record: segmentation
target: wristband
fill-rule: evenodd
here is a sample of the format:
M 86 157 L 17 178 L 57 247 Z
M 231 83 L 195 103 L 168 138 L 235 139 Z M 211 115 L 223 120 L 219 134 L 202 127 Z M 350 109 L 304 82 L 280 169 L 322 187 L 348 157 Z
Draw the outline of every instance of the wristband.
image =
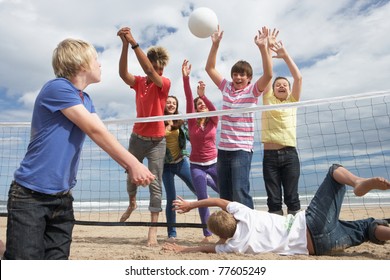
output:
M 133 50 L 137 48 L 138 46 L 139 48 L 139 44 L 138 43 L 135 45 L 130 47 L 133 49 Z

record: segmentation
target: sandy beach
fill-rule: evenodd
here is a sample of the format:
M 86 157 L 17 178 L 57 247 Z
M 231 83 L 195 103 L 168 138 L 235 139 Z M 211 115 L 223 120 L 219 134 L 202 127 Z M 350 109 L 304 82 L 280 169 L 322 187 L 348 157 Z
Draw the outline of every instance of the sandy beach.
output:
M 337 255 L 331 256 L 305 256 L 301 255 L 289 256 L 281 256 L 274 254 L 261 254 L 255 255 L 233 254 L 220 254 L 193 253 L 179 254 L 162 250 L 162 247 L 167 237 L 165 227 L 158 227 L 158 238 L 159 246 L 151 247 L 146 246 L 146 238 L 149 227 L 141 226 L 94 226 L 76 225 L 74 229 L 72 242 L 70 259 L 75 260 L 172 260 L 176 259 L 183 260 L 297 260 L 390 260 L 390 242 L 382 246 L 370 243 L 366 243 L 356 247 L 350 248 Z M 347 220 L 353 220 L 369 216 L 380 217 L 378 218 L 390 217 L 390 209 L 378 209 L 374 208 L 370 209 L 355 209 L 344 209 L 340 218 Z M 191 246 L 195 246 L 199 245 L 202 238 L 202 230 L 199 228 L 177 228 L 177 243 L 182 245 Z M 118 221 L 120 213 L 111 213 L 106 216 L 94 214 L 84 214 L 76 215 L 76 219 L 83 220 Z M 197 212 L 192 212 L 182 215 L 178 215 L 178 222 L 197 222 Z M 148 220 L 148 213 L 133 213 L 130 221 Z M 6 218 L 1 216 L 0 221 L 1 230 L 0 235 L 1 240 L 5 241 L 6 227 Z M 164 222 L 164 216 L 159 220 Z M 212 240 L 217 241 L 216 237 Z

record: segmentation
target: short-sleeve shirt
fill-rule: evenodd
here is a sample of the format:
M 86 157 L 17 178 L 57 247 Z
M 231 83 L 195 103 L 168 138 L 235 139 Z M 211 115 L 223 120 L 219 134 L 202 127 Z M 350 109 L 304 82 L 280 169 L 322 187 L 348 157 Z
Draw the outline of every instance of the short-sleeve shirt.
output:
M 223 115 L 221 118 L 221 130 L 220 139 L 218 147 L 220 150 L 233 151 L 242 150 L 250 152 L 253 150 L 254 134 L 255 129 L 254 126 L 254 115 L 253 111 L 248 113 L 230 114 Z M 252 107 L 257 106 L 258 98 L 263 92 L 259 92 L 255 83 L 247 85 L 244 89 L 239 90 L 235 90 L 232 82 L 229 82 L 224 78 L 219 87 L 223 96 L 223 110 L 235 109 Z
M 135 89 L 136 95 L 136 102 L 137 118 L 145 117 L 158 116 L 163 116 L 166 103 L 171 83 L 169 79 L 165 77 L 162 77 L 163 86 L 160 89 L 156 84 L 152 83 L 147 84 L 147 77 L 135 76 L 135 84 L 131 88 Z M 165 128 L 164 121 L 158 121 L 156 122 L 134 123 L 133 132 L 137 134 L 141 135 L 145 137 L 165 137 Z
M 32 190 L 43 193 L 50 194 L 68 190 L 75 186 L 78 166 L 83 143 L 85 139 L 85 133 L 66 117 L 61 110 L 77 105 L 83 104 L 89 112 L 95 113 L 95 109 L 89 95 L 79 90 L 68 79 L 58 78 L 46 83 L 41 90 L 36 99 L 33 111 L 30 140 L 26 154 L 19 167 L 14 173 L 15 181 L 21 185 Z
M 254 254 L 271 252 L 283 255 L 308 254 L 306 234 L 306 224 L 305 211 L 300 211 L 294 216 L 290 214 L 286 216 L 282 216 L 262 211 L 254 210 L 238 202 L 230 202 L 227 207 L 227 212 L 231 213 L 237 221 L 237 225 L 235 233 L 233 237 L 227 240 L 225 244 L 216 245 L 216 253 L 229 253 L 233 252 L 242 253 L 250 253 Z
M 297 108 L 283 108 L 283 109 L 264 111 L 262 113 L 262 131 L 261 135 L 263 143 L 274 143 L 285 146 L 296 147 L 296 114 Z M 275 97 L 272 90 L 263 95 L 263 105 L 273 105 L 280 104 L 297 102 L 291 94 L 285 101 L 281 101 Z

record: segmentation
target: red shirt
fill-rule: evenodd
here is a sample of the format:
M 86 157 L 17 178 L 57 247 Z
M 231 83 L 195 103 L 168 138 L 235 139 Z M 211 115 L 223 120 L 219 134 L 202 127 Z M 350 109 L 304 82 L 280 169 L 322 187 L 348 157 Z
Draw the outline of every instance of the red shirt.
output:
M 169 79 L 165 77 L 162 77 L 163 86 L 160 88 L 153 83 L 146 84 L 147 77 L 135 76 L 135 82 L 134 86 L 130 86 L 136 91 L 136 102 L 137 118 L 141 117 L 162 116 L 164 115 L 164 110 L 170 87 L 171 83 Z M 165 128 L 164 121 L 159 121 L 157 122 L 135 123 L 133 128 L 133 132 L 142 136 L 149 137 L 165 137 Z

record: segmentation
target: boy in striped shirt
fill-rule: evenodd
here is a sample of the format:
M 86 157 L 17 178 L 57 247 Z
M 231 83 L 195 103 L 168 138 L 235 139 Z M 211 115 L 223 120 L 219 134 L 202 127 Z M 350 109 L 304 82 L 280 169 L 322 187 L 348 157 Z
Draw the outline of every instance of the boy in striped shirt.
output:
M 220 191 L 220 197 L 227 200 L 239 202 L 253 209 L 253 200 L 250 194 L 250 186 L 249 177 L 253 152 L 254 132 L 254 118 L 253 113 L 240 113 L 222 116 L 221 121 L 221 135 L 218 147 L 218 160 L 217 164 L 218 184 Z M 263 63 L 263 74 L 255 83 L 251 83 L 253 73 L 251 65 L 247 62 L 242 60 L 238 61 L 231 69 L 231 82 L 222 77 L 215 67 L 218 48 L 224 32 L 219 29 L 211 36 L 212 40 L 212 44 L 206 65 L 206 71 L 212 80 L 222 92 L 223 98 L 223 110 L 246 108 L 256 106 L 258 99 L 272 78 L 272 66 L 270 57 L 268 53 L 267 41 L 269 34 L 268 28 L 264 27 L 259 31 L 254 40 L 259 49 Z

